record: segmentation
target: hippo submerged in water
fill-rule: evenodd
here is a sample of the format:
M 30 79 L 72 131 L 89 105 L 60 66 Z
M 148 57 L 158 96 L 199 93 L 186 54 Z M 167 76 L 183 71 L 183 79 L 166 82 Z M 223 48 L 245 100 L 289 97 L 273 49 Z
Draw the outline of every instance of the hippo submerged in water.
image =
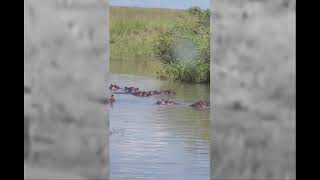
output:
M 136 91 L 131 93 L 132 95 L 142 97 L 147 97 L 161 95 L 175 95 L 175 92 L 168 90 L 164 90 L 166 91 Z
M 161 90 L 159 94 L 162 95 L 169 95 L 170 96 L 175 95 L 177 94 L 173 91 L 169 90 L 162 90 L 162 92 Z
M 142 97 L 148 97 L 153 96 L 158 94 L 157 91 L 139 91 L 132 93 L 132 95 Z
M 155 104 L 163 106 L 168 106 L 177 105 L 178 103 L 168 100 L 164 100 L 164 99 L 160 101 L 156 101 L 158 102 Z
M 159 96 L 163 95 L 167 96 L 171 96 L 177 94 L 173 91 L 169 90 L 162 90 L 160 91 L 147 91 L 147 94 L 150 95 L 154 96 L 161 95 Z
M 158 91 L 154 90 L 150 91 L 140 91 L 138 87 L 127 87 L 121 88 L 115 84 L 111 84 L 109 87 L 110 90 L 112 91 L 116 91 L 123 88 L 124 92 L 115 92 L 115 94 L 131 94 L 135 96 L 141 97 L 158 96 L 171 96 L 176 95 L 176 92 L 169 90 L 162 90 Z
M 207 101 L 202 100 L 200 101 L 199 101 L 195 103 L 190 105 L 190 107 L 194 107 L 194 108 L 202 110 L 206 110 L 210 108 L 210 103 Z
M 113 92 L 113 94 L 129 94 L 140 97 L 160 96 L 172 96 L 176 95 L 176 92 L 169 90 L 165 90 L 155 91 L 157 90 L 151 91 L 140 91 L 139 88 L 135 87 L 124 87 L 124 92 Z M 201 100 L 189 106 L 200 110 L 207 110 L 210 108 L 210 104 L 209 102 L 204 100 Z M 157 101 L 156 105 L 167 106 L 178 105 L 178 103 L 168 100 L 166 100 L 162 99 L 161 101 Z M 115 91 L 121 89 L 120 87 L 115 84 L 111 84 L 109 88 L 110 90 Z M 108 97 L 106 101 L 110 104 L 114 102 L 115 102 L 114 95 L 112 95 Z
M 114 95 L 112 95 L 106 98 L 106 103 L 109 104 L 113 104 L 111 103 L 115 102 L 115 100 Z
M 190 105 L 190 107 L 197 108 L 195 109 L 202 110 L 208 110 L 210 106 L 210 103 L 208 101 L 204 101 L 202 100 L 200 101 L 199 101 L 195 103 Z M 156 104 L 158 105 L 165 106 L 169 106 L 178 105 L 180 104 L 169 100 L 166 100 L 162 99 L 161 101 L 157 101 Z
M 115 84 L 111 84 L 109 87 L 110 90 L 114 91 L 120 89 L 120 87 Z
M 139 90 L 139 88 L 133 87 L 126 87 L 124 88 L 125 92 L 132 93 L 138 92 Z

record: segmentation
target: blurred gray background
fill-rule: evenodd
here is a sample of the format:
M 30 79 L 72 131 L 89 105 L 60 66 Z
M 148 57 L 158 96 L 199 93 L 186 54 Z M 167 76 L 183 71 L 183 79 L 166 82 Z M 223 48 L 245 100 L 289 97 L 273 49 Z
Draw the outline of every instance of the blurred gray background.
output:
M 211 55 L 211 108 L 211 176 L 215 179 L 296 179 L 296 54 L 296 0 L 211 0 L 211 8 L 213 15 L 211 21 L 212 28 Z
M 24 136 L 24 179 L 63 179 L 67 178 L 78 179 L 100 179 L 108 177 L 108 113 L 106 107 L 101 103 L 101 99 L 106 96 L 108 69 L 108 11 L 107 0 L 24 0 L 24 125 L 25 129 Z

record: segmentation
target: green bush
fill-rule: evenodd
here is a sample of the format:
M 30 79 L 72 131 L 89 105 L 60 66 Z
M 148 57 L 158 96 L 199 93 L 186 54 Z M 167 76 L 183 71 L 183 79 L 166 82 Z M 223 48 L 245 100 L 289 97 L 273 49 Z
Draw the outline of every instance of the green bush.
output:
M 177 23 L 177 24 L 167 31 L 160 34 L 154 42 L 153 50 L 156 57 L 158 57 L 165 66 L 164 71 L 159 73 L 161 77 L 170 79 L 196 83 L 200 83 L 209 82 L 210 78 L 210 10 L 202 10 L 197 7 L 186 10 L 186 15 L 182 17 Z
M 195 64 L 189 62 L 187 63 L 175 63 L 165 64 L 164 66 L 164 70 L 158 74 L 161 78 L 164 78 L 172 80 L 178 80 L 187 82 L 200 83 L 209 83 L 210 81 L 210 73 L 209 66 L 203 62 L 199 62 Z
M 174 54 L 174 41 L 172 32 L 168 31 L 170 32 L 165 32 L 160 34 L 158 38 L 154 43 L 154 52 L 156 56 L 160 58 L 160 60 L 164 62 L 165 63 L 172 63 L 176 58 Z

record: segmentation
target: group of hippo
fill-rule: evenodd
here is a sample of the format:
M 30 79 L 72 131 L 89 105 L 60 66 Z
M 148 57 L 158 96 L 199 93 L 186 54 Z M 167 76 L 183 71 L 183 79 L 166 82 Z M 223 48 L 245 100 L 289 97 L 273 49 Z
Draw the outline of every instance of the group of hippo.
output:
M 106 103 L 113 104 L 111 103 L 115 102 L 115 99 L 113 94 L 129 94 L 140 97 L 160 96 L 164 95 L 169 96 L 175 95 L 176 93 L 170 90 L 152 91 L 140 91 L 139 88 L 135 87 L 127 87 L 121 88 L 115 84 L 111 84 L 109 87 L 110 90 L 114 92 L 111 96 L 107 97 Z M 204 100 L 201 100 L 189 106 L 201 110 L 208 110 L 210 106 L 210 104 L 209 102 Z M 172 101 L 163 99 L 161 100 L 156 102 L 157 105 L 164 106 L 171 106 L 178 105 L 179 103 Z M 116 92 L 121 89 L 125 90 L 123 91 L 125 92 Z
M 133 87 L 124 87 L 124 92 L 121 93 L 117 92 L 114 94 L 131 94 L 135 96 L 143 97 L 147 97 L 161 95 L 167 95 L 172 96 L 170 95 L 175 95 L 176 93 L 170 90 L 154 91 L 140 91 L 139 88 Z M 113 84 L 111 84 L 109 88 L 112 91 L 116 91 L 120 89 L 123 89 L 118 86 Z

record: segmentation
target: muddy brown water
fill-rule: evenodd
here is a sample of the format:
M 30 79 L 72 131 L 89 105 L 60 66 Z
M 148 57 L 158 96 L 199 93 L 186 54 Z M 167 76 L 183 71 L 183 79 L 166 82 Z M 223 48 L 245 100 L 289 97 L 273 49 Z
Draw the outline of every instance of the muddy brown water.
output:
M 123 74 L 113 73 L 110 81 L 122 87 L 127 86 L 133 86 L 138 87 L 142 90 L 157 90 L 172 89 L 178 94 L 171 99 L 182 104 L 174 107 L 162 107 L 155 104 L 157 100 L 164 97 L 138 97 L 128 94 L 115 94 L 116 102 L 110 107 L 110 128 L 111 132 L 110 143 L 110 180 L 134 179 L 155 180 L 171 179 L 180 180 L 210 180 L 210 170 L 209 111 L 198 111 L 188 106 L 198 100 L 202 99 L 209 100 L 210 89 L 209 85 L 195 85 L 178 83 L 174 83 L 167 81 L 160 81 L 153 77 L 144 76 L 145 74 L 129 72 L 131 75 Z M 113 65 L 111 60 L 111 67 L 118 67 Z M 111 69 L 115 72 L 120 69 Z

